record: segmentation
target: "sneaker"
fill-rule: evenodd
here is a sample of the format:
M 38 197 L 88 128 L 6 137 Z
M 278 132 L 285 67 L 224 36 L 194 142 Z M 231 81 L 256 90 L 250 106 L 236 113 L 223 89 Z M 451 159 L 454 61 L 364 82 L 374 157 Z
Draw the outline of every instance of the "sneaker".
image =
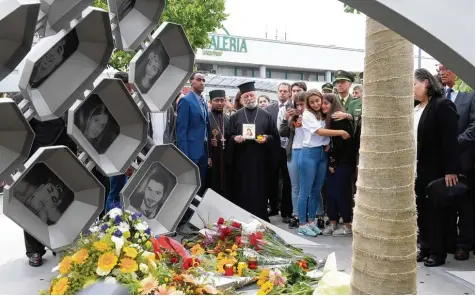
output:
M 290 220 L 289 225 L 288 223 L 288 228 L 293 229 L 298 228 L 299 226 L 299 219 L 295 217 L 291 217 Z
M 345 236 L 352 236 L 352 229 L 347 228 L 345 225 L 344 226 L 335 230 L 332 234 L 332 236 L 336 237 Z
M 336 224 L 330 223 L 330 224 L 326 226 L 322 233 L 324 234 L 322 235 L 329 236 L 327 235 L 332 235 L 333 233 L 337 228 Z
M 318 235 L 307 226 L 309 225 L 300 225 L 298 230 L 298 234 L 300 235 L 307 236 L 315 237 Z
M 29 265 L 33 267 L 38 267 L 42 265 L 43 264 L 42 255 L 39 253 L 34 253 L 29 259 Z
M 309 223 L 308 226 L 310 229 L 318 235 L 321 235 L 322 233 L 321 229 L 318 227 L 313 223 Z

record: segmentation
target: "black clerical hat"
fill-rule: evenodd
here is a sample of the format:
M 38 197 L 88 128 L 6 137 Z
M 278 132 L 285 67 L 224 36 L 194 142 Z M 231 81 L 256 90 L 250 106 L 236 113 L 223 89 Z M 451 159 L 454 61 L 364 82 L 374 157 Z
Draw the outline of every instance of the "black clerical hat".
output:
M 322 91 L 326 91 L 325 90 L 332 92 L 333 90 L 333 84 L 331 83 L 325 83 L 322 87 Z
M 209 92 L 210 101 L 211 100 L 215 99 L 213 98 L 217 98 L 219 97 L 223 98 L 227 95 L 226 94 L 224 90 L 213 90 Z
M 343 70 L 339 70 L 335 73 L 334 77 L 335 77 L 334 81 L 345 80 L 349 81 L 353 83 L 355 80 L 355 79 L 354 75 L 350 74 L 350 73 Z
M 242 95 L 248 92 L 255 91 L 255 81 L 250 81 L 248 82 L 243 83 L 239 85 L 238 86 L 239 90 Z

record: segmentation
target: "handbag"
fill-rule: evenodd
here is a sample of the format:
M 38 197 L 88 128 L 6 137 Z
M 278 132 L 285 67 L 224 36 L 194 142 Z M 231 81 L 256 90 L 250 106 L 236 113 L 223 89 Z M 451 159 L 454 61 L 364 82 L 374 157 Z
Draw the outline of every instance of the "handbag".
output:
M 445 177 L 439 178 L 430 182 L 426 188 L 426 195 L 427 199 L 431 200 L 434 206 L 441 207 L 452 207 L 459 200 L 466 197 L 468 193 L 469 189 L 467 177 L 463 175 L 458 175 L 458 183 L 454 186 L 450 187 L 446 186 Z

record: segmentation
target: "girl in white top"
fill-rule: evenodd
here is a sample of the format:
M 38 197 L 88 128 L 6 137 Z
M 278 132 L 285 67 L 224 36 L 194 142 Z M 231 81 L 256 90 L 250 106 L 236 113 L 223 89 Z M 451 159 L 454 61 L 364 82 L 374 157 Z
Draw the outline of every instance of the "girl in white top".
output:
M 322 203 L 321 190 L 324 183 L 327 170 L 327 146 L 330 141 L 329 137 L 336 136 L 342 136 L 345 140 L 351 136 L 345 131 L 341 130 L 330 130 L 325 128 L 325 119 L 321 109 L 323 95 L 317 90 L 311 90 L 305 93 L 306 109 L 303 114 L 302 120 L 303 134 L 303 145 L 298 162 L 299 179 L 300 185 L 298 198 L 299 224 L 298 235 L 315 236 L 321 233 L 315 222 L 316 212 L 319 217 L 324 217 L 324 211 Z M 308 219 L 305 218 L 308 213 Z

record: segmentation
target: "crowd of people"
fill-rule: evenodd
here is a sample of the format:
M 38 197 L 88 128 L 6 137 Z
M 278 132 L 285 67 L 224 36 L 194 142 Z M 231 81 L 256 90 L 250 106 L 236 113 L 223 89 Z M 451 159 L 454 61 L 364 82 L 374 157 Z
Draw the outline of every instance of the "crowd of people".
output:
M 306 82 L 280 83 L 277 90 L 278 102 L 271 102 L 269 96 L 257 94 L 253 81 L 240 84 L 233 104 L 223 89 L 210 91 L 208 103 L 204 97 L 206 76 L 196 71 L 190 78 L 191 91 L 186 94 L 180 93 L 165 113 L 143 113 L 149 121 L 148 142 L 142 152 L 146 153 L 154 145 L 173 143 L 199 167 L 202 182 L 198 195 L 203 196 L 206 189 L 210 188 L 259 218 L 270 221 L 269 217 L 280 215 L 283 222 L 303 236 L 331 235 L 336 237 L 351 236 L 354 200 L 356 188 L 362 118 L 362 107 L 365 103 L 363 85 L 354 84 L 354 75 L 340 69 L 335 74 L 333 83 L 325 83 L 321 90 L 307 88 Z M 419 241 L 420 250 L 416 259 L 429 267 L 444 264 L 447 254 L 452 252 L 457 260 L 467 260 L 474 247 L 474 97 L 474 93 L 459 93 L 453 89 L 457 76 L 441 64 L 435 77 L 424 69 L 416 70 L 414 80 L 415 107 L 414 114 L 414 134 L 417 145 L 415 194 L 418 213 Z M 40 122 L 33 119 L 30 123 L 36 134 L 35 141 L 30 155 L 41 146 L 66 145 L 76 152 L 77 148 L 64 129 L 66 118 L 48 122 Z M 464 195 L 442 205 L 434 200 L 447 198 L 428 196 L 428 186 L 440 177 L 447 186 L 454 186 L 464 180 L 470 189 Z M 106 187 L 106 211 L 120 205 L 119 194 L 132 172 L 106 179 L 96 170 L 92 171 Z M 41 266 L 45 247 L 25 231 L 25 242 L 31 266 Z M 128 81 L 127 73 L 118 72 L 115 77 L 123 80 L 130 92 L 135 88 Z

